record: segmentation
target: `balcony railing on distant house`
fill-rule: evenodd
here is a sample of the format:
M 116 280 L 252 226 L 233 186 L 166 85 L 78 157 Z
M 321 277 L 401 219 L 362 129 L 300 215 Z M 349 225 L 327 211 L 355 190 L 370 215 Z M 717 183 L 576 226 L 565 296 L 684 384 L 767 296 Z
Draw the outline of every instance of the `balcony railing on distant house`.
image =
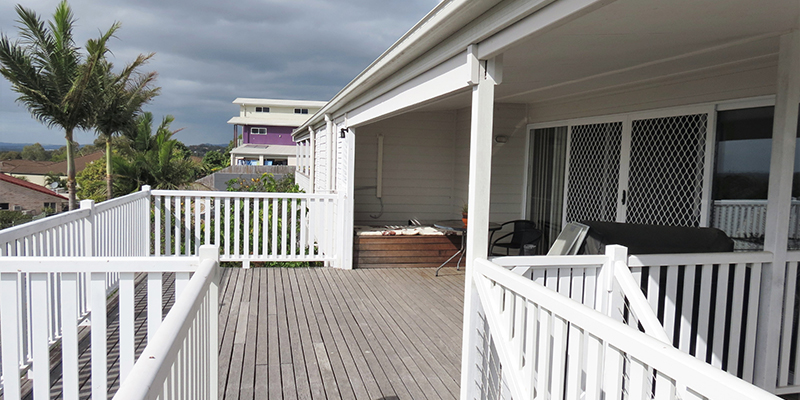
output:
M 767 209 L 767 200 L 715 200 L 713 204 L 712 221 L 713 226 L 720 229 L 736 241 L 737 249 L 748 250 L 752 248 L 761 248 L 757 243 L 763 244 L 765 233 Z M 790 212 L 789 231 L 788 235 L 791 249 L 800 249 L 800 200 L 792 200 Z

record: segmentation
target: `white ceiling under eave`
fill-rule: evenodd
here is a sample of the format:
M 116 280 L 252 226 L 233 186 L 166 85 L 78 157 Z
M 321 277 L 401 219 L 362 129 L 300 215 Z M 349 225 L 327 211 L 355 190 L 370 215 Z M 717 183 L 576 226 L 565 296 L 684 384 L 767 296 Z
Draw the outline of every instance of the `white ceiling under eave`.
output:
M 756 1 L 750 0 L 674 0 L 666 1 L 644 0 L 619 0 L 541 35 L 532 35 L 504 52 L 504 83 L 497 88 L 496 98 L 498 102 L 523 103 L 531 104 L 565 98 L 592 95 L 599 92 L 653 84 L 666 80 L 679 80 L 721 69 L 744 70 L 777 64 L 778 37 L 796 26 L 800 4 L 795 0 Z
M 710 85 L 724 80 L 716 77 L 729 76 L 739 80 L 739 87 L 718 96 L 732 98 L 749 93 L 764 94 L 774 93 L 775 75 L 780 36 L 796 28 L 800 13 L 800 2 L 793 0 L 618 0 L 546 32 L 536 32 L 503 50 L 503 82 L 496 88 L 496 103 L 526 103 L 534 109 L 566 107 L 582 102 L 615 100 L 618 93 L 638 91 L 646 102 L 650 92 L 675 90 L 674 85 Z M 420 109 L 435 110 L 470 107 L 469 93 L 461 93 L 432 104 L 425 105 Z M 686 97 L 683 101 L 687 104 L 709 100 L 701 96 Z M 602 113 L 602 105 L 595 104 L 596 113 Z

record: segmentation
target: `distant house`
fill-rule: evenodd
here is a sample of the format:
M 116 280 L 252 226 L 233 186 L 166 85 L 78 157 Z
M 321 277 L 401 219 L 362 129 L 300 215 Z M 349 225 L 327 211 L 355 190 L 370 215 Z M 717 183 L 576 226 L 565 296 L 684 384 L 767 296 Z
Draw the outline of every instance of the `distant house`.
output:
M 0 173 L 0 210 L 22 211 L 31 214 L 39 214 L 46 208 L 59 211 L 68 205 L 68 199 L 44 187 L 6 174 Z
M 234 140 L 237 140 L 237 147 L 231 151 L 231 165 L 295 165 L 296 147 L 291 135 L 293 130 L 304 123 L 312 115 L 322 108 L 325 102 L 315 101 L 281 100 L 242 98 L 237 98 L 232 102 L 240 106 L 240 115 L 232 118 L 227 123 L 234 125 Z
M 67 161 L 56 162 L 44 161 L 18 160 L 6 160 L 0 162 L 0 173 L 4 173 L 27 181 L 41 186 L 45 186 L 46 174 L 53 173 L 63 176 L 67 176 Z M 104 158 L 104 152 L 100 151 L 91 154 L 75 158 L 75 163 L 76 173 L 82 171 L 89 163 Z

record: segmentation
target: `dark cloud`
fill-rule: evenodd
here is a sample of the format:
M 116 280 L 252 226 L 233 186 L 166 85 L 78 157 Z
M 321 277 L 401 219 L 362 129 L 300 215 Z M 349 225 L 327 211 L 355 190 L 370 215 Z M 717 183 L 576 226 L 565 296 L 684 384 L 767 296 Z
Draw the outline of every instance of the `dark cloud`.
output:
M 169 113 L 177 117 L 173 126 L 186 128 L 178 135 L 186 143 L 224 143 L 231 139 L 232 129 L 225 121 L 238 113 L 238 107 L 230 104 L 235 97 L 250 97 L 328 100 L 437 4 L 438 0 L 342 0 L 332 1 L 310 0 L 244 0 L 236 2 L 173 0 L 72 1 L 71 5 L 78 20 L 76 36 L 81 44 L 116 21 L 122 22 L 122 28 L 111 45 L 115 64 L 122 65 L 140 53 L 157 53 L 147 69 L 158 71 L 162 95 L 146 108 L 158 117 Z M 0 82 L 0 142 L 25 142 L 60 143 L 64 138 L 60 131 L 50 130 L 31 118 L 25 109 L 13 101 L 16 97 L 6 80 Z M 0 5 L 0 31 L 16 38 L 15 14 L 11 2 Z M 24 4 L 49 18 L 58 0 L 35 0 Z M 93 140 L 93 133 L 80 133 L 77 137 L 82 144 Z

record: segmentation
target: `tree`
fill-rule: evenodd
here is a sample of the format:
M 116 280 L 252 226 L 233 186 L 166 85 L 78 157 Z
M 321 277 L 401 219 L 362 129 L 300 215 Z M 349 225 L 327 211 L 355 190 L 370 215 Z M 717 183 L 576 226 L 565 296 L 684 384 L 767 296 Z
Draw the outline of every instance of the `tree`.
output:
M 20 152 L 14 151 L 8 151 L 0 153 L 0 160 L 12 160 L 21 159 L 21 156 Z
M 106 188 L 104 183 L 105 159 L 99 159 L 88 164 L 81 172 L 77 174 L 76 179 L 79 187 L 77 191 L 78 197 L 82 200 L 92 199 L 96 202 L 100 202 L 106 199 Z
M 166 115 L 154 134 L 152 128 L 153 117 L 151 112 L 146 112 L 136 117 L 136 123 L 130 128 L 123 131 L 127 144 L 120 149 L 120 156 L 113 157 L 114 166 L 120 181 L 118 186 L 122 193 L 130 193 L 137 190 L 143 185 L 149 185 L 155 189 L 176 189 L 194 180 L 196 176 L 198 168 L 183 149 L 182 143 L 171 137 L 179 131 L 171 131 L 169 127 L 174 118 Z
M 160 88 L 150 86 L 156 77 L 155 71 L 143 75 L 136 70 L 145 64 L 154 54 L 145 55 L 139 55 L 134 62 L 130 63 L 118 74 L 112 71 L 113 64 L 103 61 L 95 85 L 97 103 L 95 114 L 95 128 L 105 141 L 106 173 L 106 190 L 108 199 L 112 199 L 112 147 L 112 137 L 134 123 L 134 119 L 141 109 L 142 105 L 148 102 L 159 93 Z
M 22 159 L 28 160 L 41 161 L 45 161 L 49 159 L 48 153 L 40 143 L 34 143 L 36 144 L 25 146 L 23 148 L 21 154 Z
M 67 150 L 67 175 L 70 211 L 76 208 L 75 175 L 73 133 L 76 128 L 90 129 L 92 124 L 93 108 L 90 87 L 97 66 L 105 55 L 107 42 L 119 28 L 119 24 L 115 23 L 97 39 L 89 40 L 86 45 L 87 56 L 82 55 L 73 38 L 74 16 L 66 1 L 62 1 L 56 8 L 51 21 L 45 22 L 32 10 L 17 5 L 16 10 L 18 17 L 20 38 L 13 42 L 4 34 L 0 34 L 0 72 L 11 84 L 12 90 L 19 94 L 17 101 L 24 104 L 33 117 L 48 126 L 62 128 L 65 134 Z
M 203 157 L 202 162 L 202 172 L 204 175 L 208 175 L 218 171 L 223 168 L 229 166 L 230 160 L 228 156 L 227 158 L 224 154 L 217 150 L 211 150 L 206 153 Z

